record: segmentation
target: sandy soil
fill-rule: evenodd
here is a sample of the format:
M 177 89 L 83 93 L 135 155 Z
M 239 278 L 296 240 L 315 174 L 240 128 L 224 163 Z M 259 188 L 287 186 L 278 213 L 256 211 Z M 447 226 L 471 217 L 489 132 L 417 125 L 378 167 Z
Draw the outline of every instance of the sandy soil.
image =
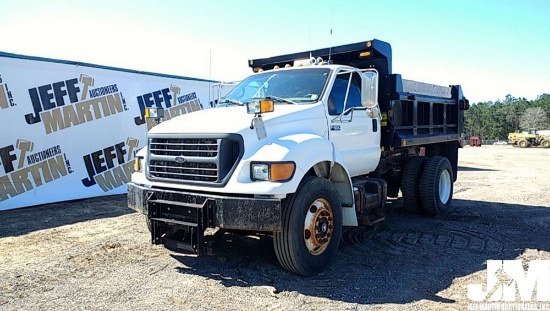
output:
M 468 284 L 487 284 L 486 260 L 522 259 L 525 266 L 532 259 L 550 260 L 550 240 L 547 235 L 550 221 L 550 149 L 521 149 L 508 146 L 485 146 L 460 150 L 459 159 L 459 179 L 455 184 L 453 208 L 448 215 L 434 218 L 404 213 L 400 199 L 389 202 L 387 220 L 374 227 L 363 227 L 346 230 L 339 252 L 332 265 L 322 274 L 311 278 L 298 277 L 281 269 L 275 257 L 271 237 L 225 234 L 215 256 L 197 257 L 151 245 L 143 217 L 127 209 L 124 195 L 76 201 L 0 212 L 0 310 L 212 310 L 467 310 L 472 301 L 467 296 Z

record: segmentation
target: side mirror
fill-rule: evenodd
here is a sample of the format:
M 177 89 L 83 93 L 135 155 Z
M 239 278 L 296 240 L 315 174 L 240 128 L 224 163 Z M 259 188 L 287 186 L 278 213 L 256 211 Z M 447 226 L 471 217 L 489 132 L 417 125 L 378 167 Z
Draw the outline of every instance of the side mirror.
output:
M 145 109 L 145 113 L 144 113 L 146 118 L 150 118 L 159 119 L 164 117 L 164 109 L 162 108 L 150 107 L 146 107 Z
M 465 98 L 459 100 L 459 110 L 468 110 L 470 106 L 469 102 L 470 101 Z
M 378 98 L 378 72 L 374 70 L 370 70 L 362 73 L 361 78 L 362 76 L 362 87 L 361 102 L 363 107 L 372 108 L 376 107 L 378 104 L 377 100 Z
M 164 110 L 163 108 L 151 107 L 146 107 L 144 112 L 145 118 L 150 119 L 154 119 L 158 125 L 159 124 L 161 123 L 161 120 L 164 116 Z

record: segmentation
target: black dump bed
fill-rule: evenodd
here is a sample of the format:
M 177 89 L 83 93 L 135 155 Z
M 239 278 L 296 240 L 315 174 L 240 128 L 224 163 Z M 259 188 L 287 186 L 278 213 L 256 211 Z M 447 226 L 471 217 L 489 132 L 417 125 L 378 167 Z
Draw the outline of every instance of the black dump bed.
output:
M 375 68 L 379 74 L 379 92 L 378 99 L 382 115 L 382 150 L 407 146 L 423 145 L 443 142 L 460 141 L 463 130 L 463 110 L 468 109 L 469 103 L 462 93 L 460 85 L 441 86 L 401 79 L 401 75 L 392 73 L 392 51 L 389 43 L 375 39 L 373 40 L 339 46 L 260 59 L 249 60 L 249 65 L 255 72 L 288 66 L 296 60 L 321 57 L 327 63 L 346 65 L 362 69 Z

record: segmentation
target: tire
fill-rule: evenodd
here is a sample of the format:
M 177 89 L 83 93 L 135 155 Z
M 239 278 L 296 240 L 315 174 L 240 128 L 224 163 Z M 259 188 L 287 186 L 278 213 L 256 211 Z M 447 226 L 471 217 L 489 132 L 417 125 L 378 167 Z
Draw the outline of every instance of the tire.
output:
M 544 148 L 550 148 L 550 140 L 545 140 L 547 139 L 543 140 L 541 143 L 541 146 Z
M 521 140 L 518 142 L 518 146 L 522 148 L 525 148 L 529 146 L 529 142 L 526 140 Z
M 324 178 L 316 177 L 306 177 L 301 183 L 295 194 L 290 195 L 283 201 L 282 222 L 282 232 L 274 232 L 274 246 L 277 259 L 283 268 L 298 275 L 308 276 L 317 274 L 327 267 L 337 252 L 342 232 L 342 208 L 337 192 L 331 182 Z
M 404 209 L 408 212 L 417 214 L 422 212 L 422 205 L 421 198 L 419 192 L 421 176 L 428 158 L 423 156 L 415 156 L 408 159 L 403 172 L 402 180 L 402 184 L 401 188 L 403 196 L 403 205 Z
M 439 156 L 434 156 L 427 161 L 422 174 L 420 188 L 420 194 L 424 212 L 429 215 L 436 215 L 445 213 L 450 209 L 453 191 L 453 172 L 451 164 L 447 158 Z

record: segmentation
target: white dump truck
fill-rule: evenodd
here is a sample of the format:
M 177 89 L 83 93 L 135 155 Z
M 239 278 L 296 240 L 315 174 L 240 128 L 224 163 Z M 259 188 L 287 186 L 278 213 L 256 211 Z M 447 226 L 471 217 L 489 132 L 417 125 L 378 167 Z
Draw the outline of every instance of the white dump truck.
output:
M 463 111 L 470 105 L 457 84 L 446 87 L 404 80 L 392 71 L 391 45 L 378 39 L 364 42 L 249 61 L 254 73 L 242 81 L 218 103 L 217 108 L 176 117 L 149 130 L 147 146 L 138 152 L 132 181 L 128 185 L 128 206 L 146 215 L 153 243 L 202 254 L 212 253 L 217 236 L 224 231 L 259 232 L 272 235 L 276 256 L 284 269 L 300 275 L 314 275 L 327 267 L 337 251 L 343 227 L 373 224 L 384 219 L 384 207 L 387 197 L 398 197 L 401 190 L 404 208 L 410 212 L 434 215 L 448 211 L 452 201 L 453 183 L 456 179 L 458 150 L 463 144 Z M 160 118 L 163 110 L 151 108 L 146 115 Z

